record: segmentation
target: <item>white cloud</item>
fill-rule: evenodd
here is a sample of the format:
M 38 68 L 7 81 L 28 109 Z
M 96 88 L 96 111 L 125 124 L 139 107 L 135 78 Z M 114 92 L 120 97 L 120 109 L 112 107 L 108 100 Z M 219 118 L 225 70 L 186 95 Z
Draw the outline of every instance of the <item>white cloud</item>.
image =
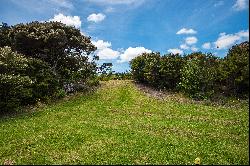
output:
M 198 32 L 192 29 L 189 29 L 183 28 L 179 30 L 176 34 L 179 34 L 177 35 L 182 34 L 195 34 Z
M 99 56 L 99 59 L 115 59 L 119 57 L 120 53 L 120 52 L 112 50 L 111 48 L 105 48 L 97 52 L 97 56 Z
M 220 33 L 219 38 L 214 42 L 215 48 L 220 49 L 227 49 L 233 45 L 237 43 L 235 42 L 241 42 L 245 40 L 249 40 L 249 30 L 243 30 L 237 33 L 233 34 Z
M 209 42 L 207 42 L 203 44 L 202 47 L 202 48 L 206 49 L 210 49 L 211 47 L 211 43 Z
M 64 15 L 60 13 L 56 15 L 55 14 L 53 19 L 49 19 L 49 21 L 55 21 L 63 23 L 69 26 L 75 26 L 76 28 L 80 28 L 81 26 L 81 21 L 79 16 L 64 16 Z
M 223 5 L 225 3 L 222 1 L 217 1 L 214 5 L 214 7 L 218 7 Z
M 59 5 L 57 6 L 65 8 L 73 9 L 73 5 L 71 1 L 65 0 L 50 0 L 48 1 L 55 5 Z
M 101 50 L 106 48 L 111 47 L 111 43 L 109 42 L 104 42 L 103 40 L 100 40 L 96 41 L 92 41 L 92 43 L 96 46 L 98 50 Z
M 123 54 L 120 55 L 120 60 L 117 62 L 128 62 L 139 55 L 146 52 L 147 53 L 151 53 L 152 51 L 143 47 L 138 47 L 132 48 L 134 47 L 130 47 L 126 49 Z
M 20 7 L 26 10 L 26 11 L 30 11 L 38 13 L 52 13 L 56 12 L 61 11 L 67 12 L 73 9 L 74 9 L 74 5 L 73 5 L 72 1 L 68 0 L 28 0 L 10 0 L 11 2 Z
M 240 11 L 248 8 L 249 4 L 249 1 L 247 0 L 236 0 L 235 4 L 233 5 L 233 9 L 237 11 Z
M 144 1 L 145 0 L 90 0 L 88 1 L 98 3 L 105 4 L 114 5 L 118 5 L 122 4 L 129 5 L 135 3 L 139 3 L 140 1 L 140 3 Z
M 186 44 L 191 45 L 197 43 L 198 39 L 196 37 L 192 36 L 193 37 L 187 37 L 185 40 Z
M 114 12 L 116 10 L 112 7 L 109 7 L 105 9 L 105 12 L 108 13 Z
M 185 44 L 181 44 L 180 47 L 182 49 L 190 49 L 188 48 L 190 47 Z
M 148 53 L 152 52 L 152 51 L 143 47 L 134 47 L 136 48 L 130 47 L 125 50 L 122 49 L 114 50 L 110 47 L 113 45 L 109 42 L 101 40 L 97 40 L 99 41 L 92 41 L 93 44 L 97 47 L 97 51 L 96 52 L 97 56 L 99 56 L 99 59 L 116 59 L 119 57 L 118 63 L 128 62 L 137 56 L 145 52 Z
M 99 59 L 116 59 L 120 54 L 120 52 L 118 51 L 112 50 L 110 47 L 113 45 L 109 42 L 106 42 L 102 40 L 97 40 L 99 41 L 92 41 L 92 43 L 97 47 L 97 51 L 96 52 L 98 57 L 99 55 Z
M 90 14 L 87 18 L 88 21 L 96 22 L 94 23 L 100 22 L 104 20 L 106 16 L 104 14 L 100 13 L 97 14 L 93 13 L 94 14 Z
M 174 49 L 169 49 L 168 52 L 175 54 L 183 54 L 183 51 L 177 48 L 172 48 Z
M 198 48 L 194 46 L 193 47 L 192 45 L 191 50 L 195 52 L 198 51 Z

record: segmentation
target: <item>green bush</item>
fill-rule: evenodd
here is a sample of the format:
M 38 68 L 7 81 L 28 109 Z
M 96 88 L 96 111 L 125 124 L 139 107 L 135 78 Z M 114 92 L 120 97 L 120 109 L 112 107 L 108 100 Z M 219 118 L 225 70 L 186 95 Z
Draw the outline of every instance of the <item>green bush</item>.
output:
M 13 109 L 19 106 L 24 105 L 30 104 L 34 103 L 37 99 L 45 100 L 50 96 L 56 95 L 60 86 L 59 85 L 55 76 L 48 65 L 48 64 L 40 60 L 26 57 L 22 55 L 12 51 L 10 47 L 0 48 L 0 87 L 1 109 L 6 110 Z
M 181 74 L 180 71 L 182 68 L 184 64 L 184 59 L 178 54 L 168 54 L 161 57 L 160 62 L 160 68 L 159 72 L 160 76 L 160 80 L 158 82 L 160 88 L 168 89 L 172 90 L 176 89 L 177 86 L 180 81 Z
M 187 59 L 185 64 L 181 70 L 181 77 L 180 82 L 178 86 L 179 89 L 193 98 L 200 99 L 207 98 L 214 94 L 216 87 L 216 81 L 218 74 L 217 70 L 217 66 L 219 65 L 220 60 L 211 54 L 202 54 L 201 52 L 198 52 L 190 54 L 187 56 L 183 58 Z
M 236 95 L 240 97 L 246 96 L 246 98 L 249 94 L 249 42 L 243 42 L 243 43 L 233 46 L 229 51 L 227 55 L 223 60 L 220 70 L 221 75 L 220 80 L 221 78 L 221 83 L 223 86 L 223 92 L 227 94 L 228 95 Z
M 0 101 L 0 105 L 1 111 L 5 111 L 17 108 L 18 107 L 21 105 L 24 105 L 29 104 L 34 102 L 34 100 L 32 97 L 32 89 L 31 87 L 33 83 L 31 79 L 27 76 L 16 75 L 12 74 L 13 75 L 5 74 L 0 74 L 0 96 L 1 100 Z
M 154 86 L 158 86 L 159 81 L 160 77 L 159 73 L 160 65 L 160 53 L 143 53 L 143 54 L 137 57 L 130 62 L 133 78 L 138 81 L 144 83 Z

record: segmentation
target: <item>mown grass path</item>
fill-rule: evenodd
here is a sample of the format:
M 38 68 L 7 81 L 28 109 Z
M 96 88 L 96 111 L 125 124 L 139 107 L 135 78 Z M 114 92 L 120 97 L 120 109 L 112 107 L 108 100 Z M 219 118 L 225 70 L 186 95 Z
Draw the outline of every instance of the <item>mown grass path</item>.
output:
M 94 93 L 83 96 L 78 96 L 66 101 L 64 100 L 53 105 L 49 105 L 34 112 L 12 117 L 0 119 L 0 164 L 4 164 L 4 162 L 11 162 L 15 164 L 194 164 L 194 160 L 197 156 L 201 158 L 201 164 L 249 164 L 249 115 L 248 106 L 240 108 L 231 108 L 207 106 L 199 104 L 183 103 L 160 100 L 147 96 L 136 88 L 130 81 L 110 81 L 102 84 L 104 85 Z

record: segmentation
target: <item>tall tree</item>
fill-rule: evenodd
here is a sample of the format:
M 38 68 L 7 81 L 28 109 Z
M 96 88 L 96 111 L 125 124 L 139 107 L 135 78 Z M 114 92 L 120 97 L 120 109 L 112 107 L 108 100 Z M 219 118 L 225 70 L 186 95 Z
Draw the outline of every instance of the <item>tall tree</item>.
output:
M 43 22 L 43 23 L 35 21 L 30 23 L 24 24 L 18 24 L 14 26 L 10 29 L 9 35 L 12 49 L 29 57 L 41 59 L 49 64 L 55 74 L 62 80 L 73 80 L 77 77 L 85 78 L 92 74 L 95 69 L 95 65 L 94 61 L 90 62 L 88 60 L 89 55 L 97 49 L 91 42 L 90 37 L 87 37 L 81 34 L 80 30 L 70 26 L 64 24 L 59 22 Z M 94 55 L 94 59 L 96 58 Z

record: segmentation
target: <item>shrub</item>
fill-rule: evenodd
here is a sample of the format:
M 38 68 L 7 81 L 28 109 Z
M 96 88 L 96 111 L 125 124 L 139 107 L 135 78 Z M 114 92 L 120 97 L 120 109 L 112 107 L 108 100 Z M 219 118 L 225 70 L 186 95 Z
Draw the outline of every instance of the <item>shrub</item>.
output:
M 157 86 L 160 78 L 159 72 L 160 66 L 160 53 L 143 53 L 143 54 L 137 57 L 130 62 L 133 78 L 138 81 L 144 83 L 154 86 Z
M 184 62 L 183 58 L 178 54 L 168 54 L 161 57 L 160 62 L 160 66 L 159 75 L 160 73 L 159 87 L 161 88 L 174 90 L 177 86 L 180 81 L 181 74 L 180 71 L 183 66 Z
M 243 43 L 233 46 L 229 51 L 227 55 L 223 60 L 222 65 L 220 69 L 221 77 L 221 83 L 224 87 L 224 92 L 228 95 L 246 96 L 250 95 L 249 94 L 249 42 L 243 42 Z
M 28 58 L 23 55 L 12 51 L 10 47 L 0 48 L 0 73 L 1 77 L 0 80 L 0 88 L 1 108 L 5 110 L 13 109 L 19 106 L 34 103 L 38 99 L 46 99 L 50 96 L 56 95 L 60 86 L 58 82 L 48 64 L 40 60 L 32 58 Z
M 203 54 L 200 52 L 196 52 L 198 53 L 193 53 L 185 57 L 186 61 L 186 63 L 185 64 L 181 70 L 181 75 L 180 82 L 178 86 L 179 89 L 193 98 L 200 99 L 207 98 L 211 96 L 214 92 L 215 87 L 216 85 L 216 81 L 218 73 L 217 70 L 217 66 L 219 65 L 219 61 L 216 57 L 211 54 Z

